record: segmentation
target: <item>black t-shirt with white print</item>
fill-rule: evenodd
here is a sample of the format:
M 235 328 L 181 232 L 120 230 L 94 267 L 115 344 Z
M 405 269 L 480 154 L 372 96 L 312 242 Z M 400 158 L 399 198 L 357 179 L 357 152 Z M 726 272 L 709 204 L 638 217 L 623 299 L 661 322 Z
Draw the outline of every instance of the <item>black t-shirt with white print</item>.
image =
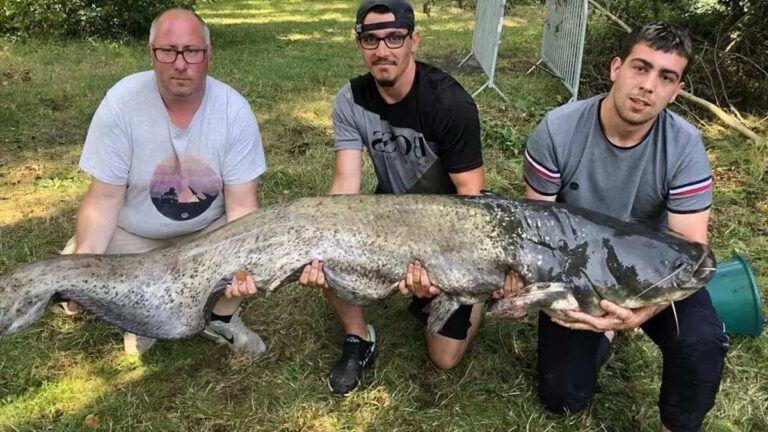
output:
M 372 160 L 378 180 L 377 193 L 424 193 L 447 194 L 456 193 L 456 188 L 448 175 L 468 171 L 482 166 L 479 117 L 474 101 L 455 79 L 438 69 L 425 63 L 416 62 L 416 75 L 413 86 L 404 99 L 394 104 L 387 104 L 379 93 L 374 79 L 370 73 L 351 80 L 337 94 L 332 114 L 335 134 L 335 150 L 354 149 L 361 150 L 365 146 Z

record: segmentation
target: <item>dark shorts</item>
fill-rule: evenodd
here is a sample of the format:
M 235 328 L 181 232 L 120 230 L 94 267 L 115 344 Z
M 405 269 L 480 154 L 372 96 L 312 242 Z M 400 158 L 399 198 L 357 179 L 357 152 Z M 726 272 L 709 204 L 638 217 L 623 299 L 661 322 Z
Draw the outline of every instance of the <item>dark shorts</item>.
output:
M 463 340 L 467 338 L 468 330 L 471 325 L 470 317 L 472 309 L 472 305 L 461 305 L 449 318 L 444 325 L 437 333 L 441 335 L 452 339 Z M 420 298 L 413 296 L 410 304 L 408 307 L 409 311 L 420 321 L 426 326 L 429 313 L 424 311 L 434 298 Z

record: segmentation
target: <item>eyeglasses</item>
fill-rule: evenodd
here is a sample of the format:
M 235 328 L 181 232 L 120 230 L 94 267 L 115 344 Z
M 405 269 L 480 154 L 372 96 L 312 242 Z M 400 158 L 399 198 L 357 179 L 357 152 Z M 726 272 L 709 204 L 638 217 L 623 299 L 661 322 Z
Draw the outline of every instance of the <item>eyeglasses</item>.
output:
M 207 48 L 201 49 L 189 48 L 182 50 L 178 50 L 171 48 L 152 48 L 155 59 L 160 63 L 166 64 L 175 63 L 180 53 L 187 64 L 198 64 L 203 62 L 206 58 Z
M 370 33 L 363 34 L 358 36 L 357 39 L 361 47 L 368 50 L 374 50 L 378 48 L 381 41 L 383 40 L 388 48 L 393 49 L 401 48 L 404 44 L 406 39 L 412 34 L 409 32 L 404 34 L 396 33 L 391 33 L 383 37 L 378 37 Z

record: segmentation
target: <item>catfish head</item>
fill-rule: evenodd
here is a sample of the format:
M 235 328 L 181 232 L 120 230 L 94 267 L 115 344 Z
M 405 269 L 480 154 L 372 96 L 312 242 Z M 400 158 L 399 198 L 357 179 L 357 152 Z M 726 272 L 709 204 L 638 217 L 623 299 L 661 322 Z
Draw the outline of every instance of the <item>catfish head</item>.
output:
M 565 320 L 564 310 L 578 310 L 596 316 L 606 313 L 598 304 L 603 298 L 623 307 L 632 309 L 654 304 L 665 304 L 684 299 L 705 286 L 715 273 L 716 261 L 711 249 L 705 245 L 687 240 L 671 232 L 624 221 L 581 209 L 571 209 L 566 212 L 565 207 L 547 206 L 537 204 L 535 208 L 544 210 L 537 215 L 542 221 L 541 233 L 537 232 L 536 248 L 528 248 L 528 264 L 534 270 L 528 273 L 525 288 L 492 305 L 491 316 L 521 317 L 538 309 Z
M 716 261 L 712 250 L 704 244 L 689 241 L 671 232 L 657 232 L 649 230 L 622 236 L 615 236 L 603 239 L 601 251 L 603 272 L 599 272 L 601 283 L 593 283 L 593 288 L 599 296 L 627 308 L 636 308 L 651 304 L 668 303 L 684 299 L 703 287 L 714 276 L 716 269 Z

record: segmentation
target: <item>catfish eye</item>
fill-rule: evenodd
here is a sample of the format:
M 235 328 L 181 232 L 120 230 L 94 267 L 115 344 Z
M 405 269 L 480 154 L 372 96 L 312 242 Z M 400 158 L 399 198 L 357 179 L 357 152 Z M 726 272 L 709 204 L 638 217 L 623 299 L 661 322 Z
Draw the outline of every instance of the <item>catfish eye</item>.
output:
M 676 259 L 674 264 L 674 268 L 676 271 L 681 269 L 685 267 L 688 264 L 686 259 L 681 257 L 677 259 Z

